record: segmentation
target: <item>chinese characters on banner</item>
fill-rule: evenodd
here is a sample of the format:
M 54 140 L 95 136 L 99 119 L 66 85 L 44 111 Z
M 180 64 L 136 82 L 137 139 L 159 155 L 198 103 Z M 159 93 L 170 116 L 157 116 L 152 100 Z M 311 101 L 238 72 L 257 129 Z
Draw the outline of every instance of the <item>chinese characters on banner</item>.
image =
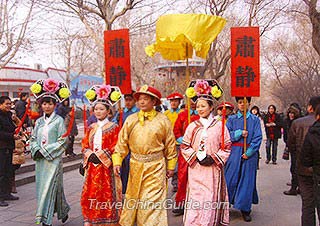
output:
M 259 27 L 232 27 L 231 30 L 231 96 L 260 96 L 260 50 Z
M 130 64 L 130 60 L 129 37 L 129 29 L 122 29 L 120 30 L 113 30 L 104 32 L 104 44 L 106 72 L 106 84 L 109 84 L 113 86 L 119 86 L 123 94 L 131 93 L 131 87 Z

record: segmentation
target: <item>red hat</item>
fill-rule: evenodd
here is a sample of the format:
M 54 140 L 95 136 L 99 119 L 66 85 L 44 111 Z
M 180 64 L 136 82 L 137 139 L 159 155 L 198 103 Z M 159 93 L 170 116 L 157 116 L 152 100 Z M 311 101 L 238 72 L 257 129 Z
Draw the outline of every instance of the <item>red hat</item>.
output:
M 218 109 L 222 109 L 223 107 L 224 104 L 226 108 L 230 108 L 232 111 L 234 109 L 234 105 L 232 103 L 228 102 L 223 102 L 219 104 L 217 108 Z
M 161 95 L 160 91 L 159 91 L 156 89 L 152 87 L 147 85 L 144 85 L 138 89 L 133 95 L 136 100 L 140 99 L 139 98 L 140 94 L 145 94 L 155 97 L 157 101 L 156 104 L 156 105 L 160 105 L 161 103 Z
M 183 95 L 177 92 L 175 92 L 167 96 L 168 101 L 169 100 L 178 99 L 183 99 Z

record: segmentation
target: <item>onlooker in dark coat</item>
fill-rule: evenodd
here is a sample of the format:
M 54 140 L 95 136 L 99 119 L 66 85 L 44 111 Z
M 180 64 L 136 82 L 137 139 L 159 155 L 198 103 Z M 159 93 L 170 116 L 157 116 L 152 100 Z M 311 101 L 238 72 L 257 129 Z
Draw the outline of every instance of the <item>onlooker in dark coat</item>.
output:
M 281 132 L 282 122 L 279 114 L 276 113 L 276 107 L 273 105 L 269 105 L 268 109 L 268 113 L 266 115 L 264 119 L 264 121 L 266 132 L 267 137 L 266 148 L 267 157 L 266 164 L 270 164 L 269 163 L 271 159 L 271 146 L 272 148 L 272 163 L 274 164 L 278 164 L 276 163 L 277 159 L 277 153 L 278 141 L 281 137 Z
M 320 96 L 316 97 L 312 97 L 309 101 L 307 110 L 309 114 L 307 116 L 294 120 L 289 131 L 289 134 L 287 144 L 289 148 L 290 152 L 294 153 L 297 159 L 296 163 L 296 167 L 298 178 L 298 182 L 301 194 L 302 202 L 302 209 L 301 226 L 315 226 L 315 210 L 314 189 L 314 185 L 312 175 L 312 167 L 306 167 L 301 164 L 301 152 L 304 139 L 309 129 L 315 121 L 314 112 L 316 108 L 320 103 Z
M 57 108 L 56 113 L 61 116 L 64 120 L 64 122 L 67 129 L 70 123 L 71 119 L 70 111 L 71 113 L 71 108 L 69 105 L 70 98 L 66 98 Z M 66 156 L 71 157 L 75 156 L 74 150 L 73 145 L 74 147 L 75 136 L 79 135 L 78 134 L 78 129 L 75 120 L 73 120 L 73 123 L 71 131 L 68 137 L 67 146 L 65 153 Z
M 16 114 L 19 119 L 23 119 L 22 118 L 25 113 L 27 109 L 26 110 L 28 95 L 28 93 L 22 93 L 20 94 L 20 98 L 15 104 L 15 108 Z M 28 116 L 27 116 L 24 121 L 23 125 L 25 128 L 29 126 L 30 126 L 29 120 Z
M 10 181 L 13 175 L 12 163 L 12 159 L 13 151 L 15 147 L 15 140 L 20 138 L 19 135 L 15 135 L 15 126 L 12 119 L 11 111 L 11 101 L 9 97 L 5 96 L 1 96 L 0 99 L 0 207 L 7 206 L 9 205 L 4 200 L 17 200 L 18 197 L 11 195 L 11 185 Z
M 287 117 L 284 122 L 284 141 L 286 145 L 286 148 L 290 154 L 291 163 L 290 167 L 291 179 L 291 186 L 290 190 L 284 192 L 285 195 L 297 195 L 298 193 L 298 180 L 296 170 L 296 154 L 290 151 L 287 144 L 288 138 L 288 133 L 292 124 L 292 122 L 296 119 L 300 117 L 300 114 L 301 110 L 294 105 L 291 105 L 288 110 L 287 113 Z
M 316 121 L 310 128 L 306 136 L 302 147 L 301 154 L 301 162 L 303 166 L 308 167 L 312 167 L 313 169 L 313 175 L 315 194 L 315 202 L 317 210 L 318 216 L 319 221 L 320 219 L 320 105 L 317 106 L 315 113 Z

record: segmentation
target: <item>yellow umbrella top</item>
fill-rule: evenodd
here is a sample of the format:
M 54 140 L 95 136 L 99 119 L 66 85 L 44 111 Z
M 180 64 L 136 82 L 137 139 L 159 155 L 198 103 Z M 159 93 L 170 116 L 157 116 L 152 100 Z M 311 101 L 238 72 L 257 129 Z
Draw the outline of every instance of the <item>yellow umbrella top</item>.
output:
M 148 56 L 152 56 L 158 51 L 164 59 L 176 61 L 177 60 L 183 60 L 187 58 L 192 58 L 194 49 L 197 57 L 206 58 L 208 52 L 211 44 L 223 28 L 226 22 L 224 18 L 217 16 L 213 16 L 202 14 L 171 14 L 159 17 L 156 26 L 156 42 L 153 44 L 146 47 L 145 51 Z M 188 45 L 188 55 L 186 52 L 186 48 Z

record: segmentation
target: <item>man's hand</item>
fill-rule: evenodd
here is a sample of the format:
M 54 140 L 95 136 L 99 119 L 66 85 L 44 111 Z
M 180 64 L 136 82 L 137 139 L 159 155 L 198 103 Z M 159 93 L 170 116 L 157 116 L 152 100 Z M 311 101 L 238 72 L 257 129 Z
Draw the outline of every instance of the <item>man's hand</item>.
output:
M 242 132 L 242 136 L 245 137 L 249 136 L 248 135 L 248 131 L 244 130 Z
M 166 177 L 169 178 L 173 177 L 174 173 L 174 170 L 167 170 Z
M 245 153 L 244 155 L 243 153 L 242 158 L 247 160 L 248 158 L 248 157 Z
M 116 176 L 120 176 L 120 166 L 113 166 L 114 174 Z

